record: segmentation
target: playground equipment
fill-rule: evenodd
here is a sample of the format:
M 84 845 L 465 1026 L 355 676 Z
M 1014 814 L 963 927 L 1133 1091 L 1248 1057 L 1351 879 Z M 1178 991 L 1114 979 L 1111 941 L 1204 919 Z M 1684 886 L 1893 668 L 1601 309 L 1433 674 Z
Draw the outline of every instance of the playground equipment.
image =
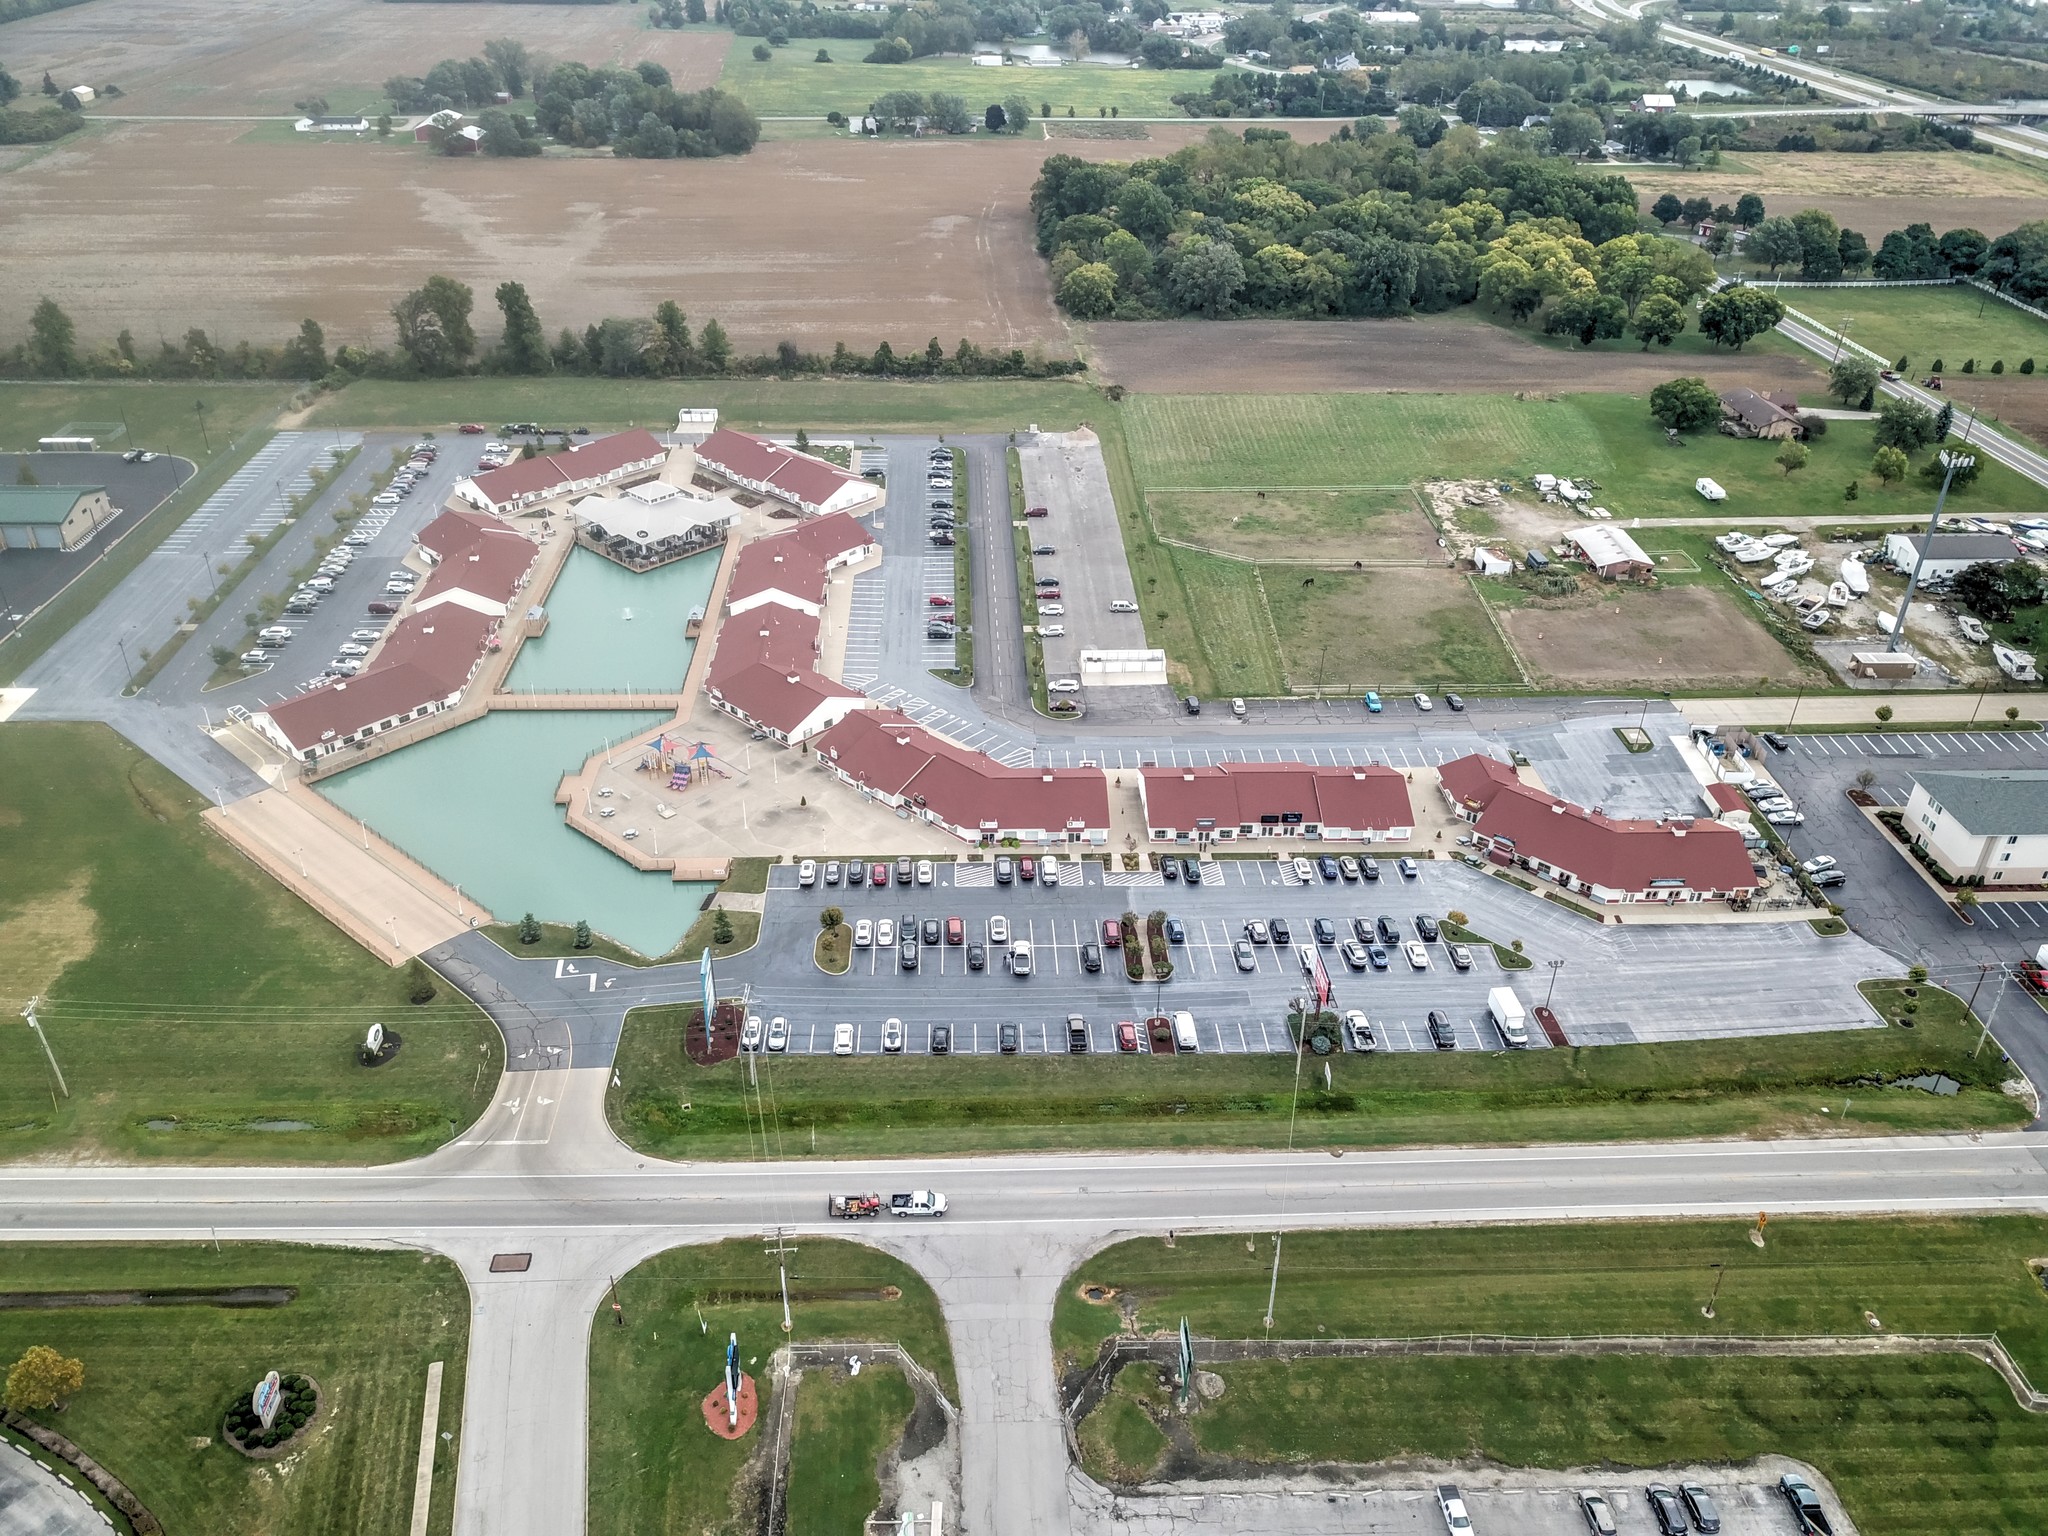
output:
M 668 788 L 681 791 L 708 782 L 714 777 L 735 778 L 736 770 L 720 760 L 704 740 L 688 744 L 662 734 L 647 744 L 637 769 L 665 780 Z

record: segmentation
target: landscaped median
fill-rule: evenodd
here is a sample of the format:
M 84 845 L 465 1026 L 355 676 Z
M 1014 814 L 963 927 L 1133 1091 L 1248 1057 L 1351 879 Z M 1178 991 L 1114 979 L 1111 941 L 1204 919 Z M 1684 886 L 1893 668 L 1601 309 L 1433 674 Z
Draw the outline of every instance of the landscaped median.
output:
M 1912 1027 L 1508 1052 L 1346 1054 L 1330 1059 L 1330 1084 L 1316 1072 L 1302 1086 L 1292 1130 L 1295 1145 L 1339 1147 L 1898 1132 L 2019 1126 L 2031 1118 L 2027 1106 L 2002 1090 L 2009 1071 L 1994 1049 L 1977 1053 L 1976 1021 L 1925 1007 Z M 775 1132 L 790 1156 L 898 1156 L 911 1135 L 922 1155 L 1086 1147 L 1274 1146 L 1287 1144 L 1297 1084 L 1293 1058 L 1287 1054 L 854 1058 L 766 1055 L 699 1068 L 683 1054 L 682 1030 L 689 1007 L 638 1009 L 627 1017 L 607 1104 L 613 1130 L 645 1154 L 681 1159 L 744 1156 Z M 1953 1097 L 1885 1083 L 1943 1074 L 1960 1085 Z M 1133 993 L 1126 1016 L 1138 1023 L 1152 1010 L 1152 995 Z M 1855 1112 L 1845 1128 L 1839 1112 L 1850 1096 Z
M 323 1536 L 407 1530 L 412 1517 L 422 1409 L 431 1363 L 441 1362 L 439 1424 L 451 1437 L 435 1446 L 429 1534 L 451 1531 L 467 1352 L 468 1290 L 451 1262 L 426 1255 L 232 1242 L 224 1244 L 19 1244 L 0 1249 L 0 1292 L 65 1295 L 69 1301 L 0 1307 L 0 1372 L 37 1344 L 82 1363 L 84 1380 L 62 1409 L 30 1412 L 29 1421 L 54 1429 L 118 1478 L 169 1533 L 285 1530 Z M 252 1460 L 223 1442 L 224 1419 L 272 1369 L 318 1382 L 321 1412 L 281 1460 Z
M 1106 1481 L 1135 1482 L 1155 1472 L 1173 1436 L 1175 1476 L 1245 1475 L 1248 1464 L 1280 1471 L 1306 1463 L 1382 1463 L 1422 1457 L 1548 1468 L 1740 1463 L 1766 1453 L 1800 1458 L 1825 1472 L 1864 1536 L 1917 1536 L 1934 1530 L 2040 1530 L 2048 1520 L 2048 1488 L 2031 1472 L 2048 1453 L 2048 1416 L 2021 1408 L 2011 1384 L 1955 1343 L 1956 1334 L 1997 1341 L 2034 1383 L 2048 1378 L 2048 1315 L 2036 1266 L 2048 1248 L 2048 1222 L 2034 1216 L 1915 1220 L 1771 1219 L 1757 1247 L 1754 1221 L 1690 1221 L 1292 1233 L 1286 1237 L 1270 1330 L 1265 1327 L 1274 1240 L 1227 1236 L 1128 1241 L 1086 1260 L 1057 1299 L 1053 1342 L 1072 1397 L 1111 1339 L 1153 1338 L 1162 1359 L 1183 1316 L 1197 1338 L 1197 1363 L 1221 1381 L 1221 1393 L 1184 1413 L 1174 1407 L 1154 1363 L 1109 1364 L 1114 1384 L 1078 1427 L 1085 1468 Z M 1351 1348 L 1352 1358 L 1303 1358 L 1311 1351 Z M 1376 1340 L 1428 1341 L 1376 1354 Z
M 880 1497 L 877 1462 L 900 1439 L 906 1456 L 933 1448 L 945 1422 L 943 1408 L 927 1414 L 900 1366 L 865 1355 L 860 1376 L 811 1358 L 795 1391 L 795 1420 L 786 1464 L 773 1455 L 778 1407 L 772 1357 L 786 1342 L 805 1347 L 832 1340 L 900 1346 L 953 1404 L 959 1400 L 948 1339 L 936 1296 L 909 1266 L 856 1242 L 809 1237 L 790 1248 L 787 1287 L 791 1332 L 782 1333 L 783 1288 L 775 1249 L 752 1239 L 668 1250 L 618 1278 L 615 1295 L 625 1322 L 595 1324 L 591 1334 L 589 1525 L 614 1536 L 767 1528 L 771 1500 L 788 1513 L 778 1524 L 793 1533 L 858 1532 Z M 730 1442 L 707 1430 L 700 1402 L 720 1384 L 728 1337 L 738 1335 L 741 1368 L 756 1384 L 760 1413 L 755 1429 Z M 757 1215 L 764 1226 L 791 1214 L 764 1208 Z

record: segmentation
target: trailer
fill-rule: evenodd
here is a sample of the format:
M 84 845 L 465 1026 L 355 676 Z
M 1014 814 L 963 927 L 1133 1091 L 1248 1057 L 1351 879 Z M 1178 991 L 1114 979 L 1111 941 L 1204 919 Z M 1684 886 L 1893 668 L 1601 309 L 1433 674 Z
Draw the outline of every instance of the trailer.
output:
M 879 1193 L 857 1193 L 853 1194 L 835 1194 L 828 1196 L 828 1216 L 841 1219 L 858 1219 L 878 1217 L 882 1209 L 882 1199 Z

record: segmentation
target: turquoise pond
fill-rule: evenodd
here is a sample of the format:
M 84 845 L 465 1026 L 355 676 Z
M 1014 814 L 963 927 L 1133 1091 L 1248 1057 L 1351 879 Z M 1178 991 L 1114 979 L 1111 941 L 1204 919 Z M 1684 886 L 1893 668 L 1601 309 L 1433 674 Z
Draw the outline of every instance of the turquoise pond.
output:
M 696 644 L 684 634 L 691 612 L 707 602 L 721 555 L 717 549 L 643 573 L 634 573 L 585 548 L 575 548 L 545 599 L 550 621 L 546 634 L 524 643 L 505 688 L 514 692 L 676 692 L 683 684 Z
M 665 716 L 648 712 L 498 711 L 322 782 L 320 792 L 507 922 L 530 911 L 543 920 L 570 923 L 579 920 L 647 956 L 665 955 L 682 938 L 712 886 L 637 871 L 567 825 L 553 797 L 562 776 L 611 741 L 628 741 L 663 724 Z

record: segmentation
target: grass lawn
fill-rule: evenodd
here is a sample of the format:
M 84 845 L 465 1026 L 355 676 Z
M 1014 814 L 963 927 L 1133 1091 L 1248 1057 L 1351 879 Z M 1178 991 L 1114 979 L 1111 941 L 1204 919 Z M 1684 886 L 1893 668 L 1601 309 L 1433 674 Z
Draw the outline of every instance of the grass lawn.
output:
M 30 449 L 38 438 L 73 428 L 98 438 L 101 449 L 116 450 L 138 447 L 181 455 L 201 465 L 249 427 L 271 423 L 291 395 L 292 386 L 273 383 L 236 384 L 201 382 L 172 384 L 68 382 L 0 383 L 0 448 Z
M 1352 560 L 1369 554 L 1375 558 L 1424 558 L 1436 554 L 1436 532 L 1407 486 L 1382 488 L 1161 491 L 1147 496 L 1147 510 L 1157 531 L 1164 537 L 1255 560 Z
M 1047 103 L 1061 119 L 1072 106 L 1077 117 L 1096 118 L 1099 109 L 1115 108 L 1128 115 L 1180 118 L 1185 114 L 1169 100 L 1174 94 L 1204 91 L 1215 72 L 1118 69 L 1070 64 L 1057 69 L 985 68 L 959 56 L 922 58 L 895 65 L 862 63 L 874 44 L 869 39 L 795 39 L 764 63 L 751 57 L 752 40 L 741 39 L 728 55 L 719 84 L 765 116 L 822 116 L 835 109 L 853 118 L 863 114 L 874 101 L 889 92 L 948 93 L 964 97 L 978 125 L 985 106 L 1011 96 L 1025 97 L 1037 113 Z M 834 63 L 815 63 L 818 50 L 826 50 Z
M 2004 380 L 2048 392 L 2048 371 L 2023 378 L 2016 373 L 2023 358 L 2034 357 L 2038 366 L 2048 363 L 2048 324 L 1972 287 L 1953 287 L 1783 290 L 1783 300 L 1837 330 L 1848 320 L 1848 334 L 1860 344 L 1893 360 L 1907 358 L 1909 371 L 1924 375 L 1939 356 L 1948 375 L 1959 375 L 1966 359 L 1975 358 L 1979 373 L 1987 372 L 1995 359 L 2005 362 Z
M 1019 430 L 1032 421 L 1053 432 L 1100 418 L 1111 410 L 1092 386 L 1070 381 L 954 380 L 938 383 L 867 380 L 614 380 L 568 377 L 544 379 L 482 378 L 415 383 L 368 380 L 322 400 L 311 417 L 313 427 L 438 429 L 472 420 L 493 429 L 506 420 L 532 420 L 597 430 L 635 425 L 672 429 L 679 403 L 717 407 L 723 424 L 741 429 Z
M 1196 1445 L 1213 1455 L 1277 1461 L 1484 1456 L 1509 1465 L 1660 1464 L 1693 1460 L 1735 1462 L 1770 1451 L 1809 1459 L 1829 1474 L 1864 1532 L 2033 1530 L 2048 1517 L 2048 1499 L 2032 1471 L 2048 1448 L 2048 1421 L 2019 1410 L 2005 1384 L 1983 1366 L 1962 1359 L 1667 1360 L 1639 1358 L 1262 1362 L 1221 1367 L 1229 1390 L 1190 1422 Z M 1778 1218 L 1762 1250 L 1750 1245 L 1747 1221 L 1613 1223 L 1295 1234 L 1286 1239 L 1276 1311 L 1276 1336 L 1402 1336 L 1468 1332 L 1561 1335 L 1626 1332 L 1867 1335 L 1866 1308 L 1894 1332 L 1997 1333 L 2034 1377 L 2048 1370 L 2048 1298 L 2027 1265 L 2048 1244 L 2048 1225 L 2035 1217 L 1851 1220 Z M 1204 1238 L 1123 1243 L 1085 1262 L 1075 1281 L 1118 1287 L 1145 1327 L 1171 1327 L 1184 1314 L 1198 1335 L 1259 1336 L 1271 1263 L 1270 1239 Z M 1086 1303 L 1071 1286 L 1056 1303 L 1055 1341 L 1065 1363 L 1087 1358 L 1120 1323 L 1117 1308 Z M 1118 1445 L 1141 1457 L 1148 1442 L 1127 1420 L 1149 1401 L 1148 1373 L 1119 1386 L 1122 1422 L 1081 1438 L 1085 1452 Z M 1699 1314 L 1715 1284 L 1715 1265 L 1725 1266 L 1711 1324 Z
M 1335 1147 L 1825 1133 L 1836 1130 L 1840 1093 L 1856 1095 L 1850 1133 L 2023 1124 L 2026 1108 L 1997 1090 L 2004 1073 L 1993 1051 L 1973 1060 L 1977 1029 L 1929 1004 L 1914 1028 L 1507 1053 L 1407 1053 L 1334 1059 L 1331 1090 L 1314 1074 L 1301 1099 L 1296 1144 Z M 1284 1144 L 1295 1071 L 1291 1056 L 1185 1056 L 1123 1059 L 1050 1057 L 808 1060 L 759 1057 L 760 1084 L 782 1154 L 820 1156 L 902 1156 L 911 1130 L 920 1155 L 1048 1148 L 1266 1146 Z M 680 1010 L 642 1009 L 627 1018 L 607 1110 L 615 1132 L 651 1156 L 690 1158 L 760 1155 L 762 1123 L 743 1060 L 697 1069 L 681 1053 Z M 1944 1070 L 1966 1086 L 1954 1097 L 1856 1087 L 1860 1079 L 1908 1076 L 1922 1070 Z
M 63 1412 L 32 1415 L 71 1439 L 130 1486 L 170 1532 L 292 1531 L 337 1536 L 405 1529 L 410 1517 L 427 1366 L 444 1362 L 440 1424 L 458 1438 L 440 1443 L 435 1464 L 431 1533 L 451 1531 L 467 1347 L 468 1291 L 452 1263 L 423 1255 L 245 1243 L 128 1245 L 31 1243 L 0 1249 L 0 1291 L 55 1291 L 285 1286 L 298 1295 L 283 1307 L 103 1307 L 48 1310 L 0 1310 L 0 1361 L 12 1362 L 30 1345 L 45 1344 L 84 1362 L 86 1385 Z M 220 1443 L 220 1421 L 230 1402 L 272 1369 L 313 1376 L 326 1396 L 320 1420 L 283 1463 L 254 1463 Z
M 1201 623 L 1192 629 L 1195 651 L 1168 651 L 1189 673 L 1193 692 L 1209 696 L 1272 696 L 1286 693 L 1288 683 L 1280 646 L 1257 566 L 1188 550 L 1162 547 L 1161 552 L 1172 567 L 1179 591 L 1185 594 L 1186 612 L 1199 615 Z M 1142 600 L 1149 630 L 1172 601 L 1154 602 L 1155 592 L 1148 587 Z
M 1416 686 L 1515 686 L 1523 681 L 1476 591 L 1463 575 L 1435 566 L 1350 572 L 1267 565 L 1259 571 L 1288 680 L 1296 687 L 1403 690 Z
M 405 971 L 385 966 L 247 862 L 199 820 L 207 802 L 116 734 L 99 725 L 14 722 L 0 728 L 0 1006 L 9 1016 L 40 995 L 39 1018 L 70 1090 L 60 1101 L 35 1036 L 23 1027 L 0 1032 L 0 1154 L 177 1158 L 188 1161 L 383 1161 L 421 1154 L 450 1138 L 488 1103 L 500 1067 L 500 1040 L 487 1018 L 447 986 L 424 1008 L 405 1001 Z M 396 1059 L 372 1071 L 358 1066 L 353 1052 L 374 1019 L 400 1032 L 405 1044 Z M 305 1129 L 256 1129 L 260 1122 L 301 1122 Z
M 865 1536 L 865 1521 L 876 1509 L 880 1491 L 877 1469 L 880 1458 L 901 1433 L 916 1399 L 900 1368 L 878 1362 L 864 1365 L 859 1378 L 832 1371 L 808 1372 L 799 1389 L 791 1450 L 787 1504 L 787 1530 L 819 1536 Z
M 768 1357 L 782 1340 L 776 1255 L 755 1240 L 736 1240 L 663 1252 L 617 1280 L 626 1326 L 595 1325 L 591 1331 L 589 1513 L 591 1530 L 626 1536 L 739 1532 L 754 1527 L 736 1506 L 734 1481 L 755 1447 L 754 1438 L 731 1444 L 711 1435 L 702 1422 L 700 1399 L 719 1382 L 728 1333 L 738 1332 L 743 1366 L 762 1387 L 765 1420 Z M 876 1340 L 897 1342 L 938 1377 L 950 1398 L 958 1399 L 948 1339 L 936 1298 L 912 1268 L 855 1242 L 807 1237 L 793 1249 L 789 1278 L 794 1340 Z M 878 1442 L 870 1414 L 894 1411 L 887 1401 L 836 1397 L 827 1390 L 826 1424 L 814 1432 L 810 1445 L 828 1472 Z M 847 1508 L 848 1494 L 824 1479 L 802 1496 L 824 1512 Z M 791 1496 L 794 1509 L 804 1460 L 793 1462 Z M 827 1530 L 791 1520 L 790 1531 Z M 812 1389 L 809 1383 L 799 1393 L 800 1412 Z M 831 1434 L 843 1423 L 848 1439 Z

